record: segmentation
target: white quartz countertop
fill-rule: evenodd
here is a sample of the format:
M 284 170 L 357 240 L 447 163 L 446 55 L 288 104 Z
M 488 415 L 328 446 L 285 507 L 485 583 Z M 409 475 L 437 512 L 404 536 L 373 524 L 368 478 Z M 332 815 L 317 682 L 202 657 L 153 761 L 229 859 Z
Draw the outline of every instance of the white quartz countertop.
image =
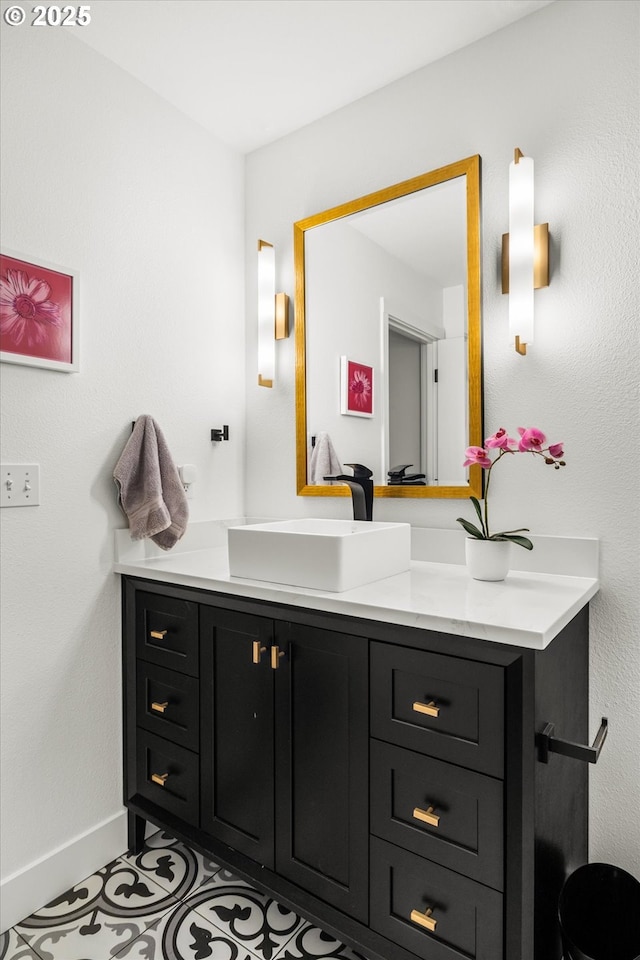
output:
M 195 548 L 158 556 L 141 556 L 141 550 L 116 549 L 114 572 L 166 583 L 220 592 L 234 596 L 269 601 L 292 606 L 426 629 L 534 649 L 544 649 L 560 631 L 596 593 L 599 587 L 597 576 L 573 575 L 514 569 L 503 582 L 482 582 L 471 579 L 464 564 L 413 559 L 408 572 L 340 593 L 326 592 L 262 581 L 242 579 L 230 576 L 225 530 L 222 542 L 212 546 L 202 546 L 203 538 L 192 538 Z M 546 544 L 548 555 L 559 554 L 554 544 Z M 579 543 L 597 545 L 597 541 L 585 540 Z M 582 563 L 581 575 L 588 568 Z M 546 553 L 543 543 L 540 556 Z

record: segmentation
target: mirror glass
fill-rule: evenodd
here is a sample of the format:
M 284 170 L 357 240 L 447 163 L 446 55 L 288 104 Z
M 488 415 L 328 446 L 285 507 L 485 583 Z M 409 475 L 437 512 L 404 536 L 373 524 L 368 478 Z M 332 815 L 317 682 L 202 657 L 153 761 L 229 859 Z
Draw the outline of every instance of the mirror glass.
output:
M 479 157 L 474 156 L 358 199 L 293 224 L 296 279 L 296 409 L 298 494 L 305 495 L 349 495 L 348 487 L 323 480 L 336 469 L 327 469 L 321 446 L 329 436 L 339 463 L 361 463 L 372 469 L 376 496 L 464 497 L 481 495 L 481 467 L 462 468 L 465 447 L 482 444 L 479 210 Z

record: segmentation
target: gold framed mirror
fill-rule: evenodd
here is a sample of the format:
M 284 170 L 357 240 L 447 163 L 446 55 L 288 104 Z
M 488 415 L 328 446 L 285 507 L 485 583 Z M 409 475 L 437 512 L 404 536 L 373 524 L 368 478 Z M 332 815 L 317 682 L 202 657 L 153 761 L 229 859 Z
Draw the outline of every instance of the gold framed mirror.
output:
M 311 459 L 316 436 L 327 434 L 341 463 L 361 462 L 373 470 L 376 497 L 462 498 L 482 495 L 482 469 L 477 466 L 462 468 L 465 447 L 482 444 L 481 294 L 480 239 L 480 157 L 475 155 L 316 214 L 294 224 L 296 395 L 296 464 L 298 496 L 350 496 L 347 485 L 326 483 Z M 351 401 L 355 387 L 365 388 L 366 403 L 358 409 Z

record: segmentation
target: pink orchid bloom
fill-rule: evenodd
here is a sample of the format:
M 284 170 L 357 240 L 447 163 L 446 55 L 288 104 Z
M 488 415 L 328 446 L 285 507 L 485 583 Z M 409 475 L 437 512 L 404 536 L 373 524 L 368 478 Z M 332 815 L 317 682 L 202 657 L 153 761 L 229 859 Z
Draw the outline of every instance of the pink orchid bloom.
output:
M 559 442 L 546 446 L 546 436 L 537 428 L 518 427 L 519 440 L 514 440 L 508 436 L 505 428 L 500 427 L 497 432 L 486 439 L 484 447 L 473 446 L 466 448 L 464 466 L 469 467 L 476 464 L 487 470 L 484 486 L 484 508 L 481 508 L 478 497 L 470 496 L 480 525 L 461 518 L 456 518 L 472 539 L 513 542 L 529 550 L 533 549 L 533 543 L 521 534 L 527 529 L 523 528 L 490 534 L 488 501 L 492 469 L 506 454 L 513 455 L 523 452 L 528 452 L 542 458 L 544 463 L 558 470 L 565 466 L 563 444 Z M 495 451 L 497 456 L 491 461 L 490 454 Z
M 518 431 L 520 435 L 520 440 L 518 446 L 519 451 L 523 452 L 528 451 L 541 451 L 546 441 L 546 436 L 538 429 L 533 427 L 526 429 L 518 426 Z
M 505 429 L 501 427 L 496 433 L 485 440 L 485 446 L 490 449 L 497 448 L 507 451 L 512 447 L 517 445 L 518 441 L 509 437 Z
M 472 446 L 466 449 L 465 454 L 466 458 L 463 464 L 464 467 L 477 464 L 486 469 L 492 466 L 492 462 L 483 447 Z

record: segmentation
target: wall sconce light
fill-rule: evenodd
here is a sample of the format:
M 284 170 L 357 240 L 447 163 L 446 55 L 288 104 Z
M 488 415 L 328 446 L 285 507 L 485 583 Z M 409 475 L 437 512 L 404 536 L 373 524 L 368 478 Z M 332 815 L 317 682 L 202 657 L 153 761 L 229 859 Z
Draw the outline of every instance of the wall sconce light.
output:
M 517 147 L 514 152 L 514 158 L 509 167 L 509 233 L 502 236 L 502 293 L 509 293 L 509 336 L 515 338 L 515 350 L 522 355 L 526 355 L 527 344 L 533 343 L 534 325 L 534 289 L 549 285 L 549 263 L 548 258 L 549 242 L 548 223 L 534 226 L 534 163 L 532 158 L 525 157 Z
M 272 388 L 275 371 L 275 341 L 289 337 L 289 298 L 286 293 L 275 293 L 275 252 L 273 244 L 259 239 L 258 244 L 258 385 Z

